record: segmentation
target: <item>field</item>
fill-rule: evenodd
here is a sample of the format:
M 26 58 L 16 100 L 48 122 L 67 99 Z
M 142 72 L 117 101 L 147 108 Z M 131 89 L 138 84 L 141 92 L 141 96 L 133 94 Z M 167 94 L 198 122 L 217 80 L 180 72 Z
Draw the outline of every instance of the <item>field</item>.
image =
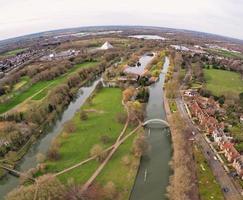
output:
M 13 56 L 17 54 L 18 53 L 20 53 L 27 49 L 28 48 L 21 48 L 17 49 L 10 51 L 7 52 L 2 54 L 4 56 Z
M 198 148 L 194 147 L 194 154 L 196 161 L 197 174 L 199 183 L 198 182 L 199 187 L 199 191 L 200 197 L 201 200 L 207 200 L 211 199 L 218 200 L 223 200 L 224 198 L 220 187 L 215 178 L 202 153 Z
M 216 55 L 223 56 L 228 58 L 243 59 L 243 54 L 238 52 L 227 51 L 222 49 L 217 49 L 219 50 L 213 49 L 208 49 L 208 52 L 214 54 L 218 54 Z
M 88 67 L 95 66 L 96 64 L 96 62 L 86 62 L 75 66 L 62 76 L 52 80 L 48 81 L 41 81 L 30 86 L 27 90 L 20 93 L 16 92 L 13 93 L 13 97 L 8 102 L 1 104 L 0 105 L 0 114 L 4 113 L 4 112 L 8 111 L 24 101 L 29 98 L 32 98 L 32 100 L 39 100 L 46 96 L 47 92 L 52 88 L 57 85 L 65 81 L 68 76 L 73 73 L 77 70 L 83 67 Z
M 30 80 L 29 77 L 25 76 L 20 78 L 22 79 L 17 83 L 14 85 L 13 90 L 13 91 L 17 91 L 18 90 L 26 84 L 28 84 L 26 83 Z
M 232 92 L 238 94 L 243 91 L 243 80 L 240 79 L 240 74 L 233 72 L 223 70 L 213 69 L 205 69 L 203 70 L 206 81 L 206 88 L 211 91 L 214 95 L 218 96 L 226 94 L 224 93 L 226 92 Z
M 87 102 L 81 109 L 88 114 L 88 118 L 84 120 L 80 119 L 80 112 L 76 113 L 73 119 L 71 120 L 75 126 L 76 130 L 64 137 L 65 128 L 57 139 L 60 144 L 59 150 L 60 154 L 60 160 L 54 161 L 47 161 L 47 172 L 58 172 L 79 162 L 89 157 L 91 148 L 95 145 L 98 144 L 105 148 L 110 146 L 113 144 L 123 128 L 124 124 L 117 122 L 116 117 L 119 113 L 123 113 L 124 109 L 121 103 L 122 95 L 121 90 L 117 88 L 105 88 L 95 94 L 92 100 Z M 135 178 L 137 167 L 139 161 L 130 152 L 134 136 L 120 146 L 120 147 L 106 166 L 96 180 L 103 185 L 109 181 L 113 181 L 119 191 L 119 194 L 124 197 L 120 199 L 127 199 L 132 187 Z M 76 183 L 84 183 L 92 174 L 99 165 L 101 163 L 97 161 L 92 161 L 60 176 L 60 180 L 65 183 L 72 177 Z M 124 165 L 122 162 L 122 157 L 126 155 L 130 158 L 131 162 L 130 166 Z M 109 141 L 105 143 L 101 140 L 103 136 L 108 136 Z
M 96 62 L 84 62 L 86 63 L 78 64 L 76 65 L 65 74 L 51 81 L 45 81 L 51 83 L 46 88 L 37 94 L 32 97 L 32 100 L 40 100 L 46 96 L 48 92 L 49 91 L 54 87 L 66 81 L 67 77 L 75 73 L 78 69 L 82 68 L 86 68 L 91 67 L 96 65 Z

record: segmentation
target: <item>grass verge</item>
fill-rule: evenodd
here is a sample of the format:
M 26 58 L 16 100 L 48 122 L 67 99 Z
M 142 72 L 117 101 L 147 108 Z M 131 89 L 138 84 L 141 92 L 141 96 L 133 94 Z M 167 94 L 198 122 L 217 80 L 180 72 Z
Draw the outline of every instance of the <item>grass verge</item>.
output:
M 205 158 L 200 149 L 198 149 L 195 145 L 193 149 L 194 153 L 194 156 L 196 160 L 196 166 L 198 179 L 199 183 L 198 182 L 199 187 L 199 191 L 200 199 L 203 200 L 207 200 L 211 199 L 218 200 L 224 200 L 224 197 L 222 193 L 221 189 L 212 172 Z

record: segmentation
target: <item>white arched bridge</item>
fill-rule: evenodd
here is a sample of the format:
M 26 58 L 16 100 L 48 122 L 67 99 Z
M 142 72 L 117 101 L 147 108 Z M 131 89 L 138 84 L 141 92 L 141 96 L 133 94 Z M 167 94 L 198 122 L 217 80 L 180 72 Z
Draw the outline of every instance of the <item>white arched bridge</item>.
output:
M 150 120 L 146 120 L 143 124 L 143 126 L 146 126 L 150 124 L 160 124 L 166 127 L 169 127 L 170 126 L 168 122 L 164 120 L 160 119 L 148 119 Z

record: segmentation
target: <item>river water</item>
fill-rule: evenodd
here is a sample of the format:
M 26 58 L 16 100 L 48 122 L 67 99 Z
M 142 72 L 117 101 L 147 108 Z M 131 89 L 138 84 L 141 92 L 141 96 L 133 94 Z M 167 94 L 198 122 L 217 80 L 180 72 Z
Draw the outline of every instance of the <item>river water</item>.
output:
M 143 55 L 139 60 L 140 66 L 137 65 L 133 67 L 129 67 L 125 69 L 125 72 L 134 74 L 141 75 L 144 73 L 145 69 L 148 64 L 154 57 L 154 54 L 153 56 L 147 55 Z
M 21 161 L 17 167 L 18 170 L 22 172 L 34 167 L 37 165 L 36 156 L 39 153 L 46 154 L 51 143 L 53 139 L 54 138 L 59 134 L 63 127 L 64 123 L 70 120 L 74 115 L 77 110 L 83 105 L 86 100 L 94 90 L 96 86 L 101 79 L 97 79 L 99 80 L 92 81 L 81 88 L 78 93 L 77 97 L 74 101 L 70 103 L 66 110 L 63 113 L 61 117 L 55 124 L 51 131 L 40 138 L 39 137 L 38 142 L 33 145 L 32 146 L 24 157 Z M 0 183 L 0 199 L 4 199 L 4 197 L 7 193 L 13 189 L 18 186 L 19 183 L 18 178 L 8 174 Z
M 150 127 L 145 130 L 150 149 L 147 154 L 142 157 L 132 193 L 131 192 L 130 200 L 166 200 L 166 187 L 168 186 L 169 178 L 171 172 L 170 168 L 168 164 L 171 159 L 172 151 L 171 141 L 171 137 L 168 129 L 165 129 L 161 127 Z M 152 119 L 156 118 L 165 120 L 166 116 L 165 115 L 163 99 L 163 88 L 165 77 L 169 64 L 169 60 L 166 56 L 163 69 L 161 75 L 160 73 L 159 81 L 149 87 L 150 95 L 149 100 L 146 109 L 146 113 L 147 119 Z

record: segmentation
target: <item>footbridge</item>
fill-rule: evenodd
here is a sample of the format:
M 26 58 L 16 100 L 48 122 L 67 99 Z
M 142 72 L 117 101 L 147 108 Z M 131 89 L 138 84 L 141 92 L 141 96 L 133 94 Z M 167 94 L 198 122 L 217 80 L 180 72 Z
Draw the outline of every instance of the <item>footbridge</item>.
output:
M 160 119 L 158 119 L 154 118 L 156 119 L 152 119 L 146 120 L 143 124 L 143 126 L 146 126 L 150 124 L 160 124 L 166 127 L 169 127 L 170 126 L 168 122 L 164 120 Z

